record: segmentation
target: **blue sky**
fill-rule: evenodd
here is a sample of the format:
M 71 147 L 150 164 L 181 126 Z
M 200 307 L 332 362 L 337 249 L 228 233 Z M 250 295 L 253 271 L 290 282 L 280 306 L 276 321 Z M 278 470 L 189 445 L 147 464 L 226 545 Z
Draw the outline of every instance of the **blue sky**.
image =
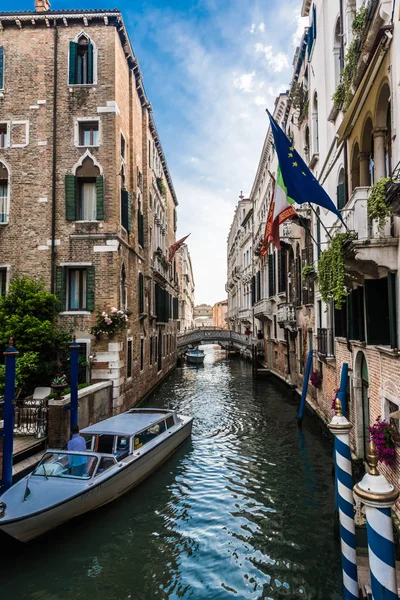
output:
M 188 241 L 194 269 L 197 303 L 213 303 L 226 297 L 226 241 L 235 206 L 241 190 L 247 196 L 250 192 L 267 128 L 266 108 L 272 109 L 276 95 L 287 89 L 292 73 L 291 67 L 296 44 L 304 24 L 300 19 L 301 0 L 141 0 L 102 3 L 98 0 L 53 0 L 50 8 L 119 8 L 123 13 L 135 53 L 141 66 L 146 92 L 153 105 L 154 116 L 179 200 L 178 215 L 178 237 L 191 233 Z M 15 6 L 19 10 L 31 10 L 35 0 L 18 0 Z

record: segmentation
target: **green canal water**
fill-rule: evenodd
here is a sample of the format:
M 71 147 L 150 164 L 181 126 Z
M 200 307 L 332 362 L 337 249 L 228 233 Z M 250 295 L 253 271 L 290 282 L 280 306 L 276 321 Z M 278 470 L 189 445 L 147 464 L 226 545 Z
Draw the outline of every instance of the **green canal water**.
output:
M 150 600 L 155 599 L 232 600 L 293 598 L 331 600 L 341 600 L 340 552 L 333 538 L 333 514 L 332 447 L 311 417 L 306 417 L 302 434 L 296 428 L 296 405 L 269 381 L 253 381 L 249 363 L 238 360 L 226 360 L 224 354 L 208 346 L 204 367 L 179 367 L 147 402 L 147 406 L 167 406 L 194 417 L 193 435 L 168 462 L 135 490 L 111 504 L 76 520 L 26 545 L 13 543 L 1 536 L 0 600 Z

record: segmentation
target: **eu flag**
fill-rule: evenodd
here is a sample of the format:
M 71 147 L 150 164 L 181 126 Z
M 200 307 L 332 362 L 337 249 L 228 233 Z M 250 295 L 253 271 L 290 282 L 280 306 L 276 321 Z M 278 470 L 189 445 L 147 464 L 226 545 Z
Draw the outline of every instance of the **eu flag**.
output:
M 275 121 L 271 114 L 268 112 L 276 150 L 283 180 L 287 190 L 287 196 L 298 204 L 309 203 L 316 204 L 334 213 L 342 220 L 342 216 L 324 189 L 319 183 L 305 163 L 299 154 L 294 148 L 292 143 Z

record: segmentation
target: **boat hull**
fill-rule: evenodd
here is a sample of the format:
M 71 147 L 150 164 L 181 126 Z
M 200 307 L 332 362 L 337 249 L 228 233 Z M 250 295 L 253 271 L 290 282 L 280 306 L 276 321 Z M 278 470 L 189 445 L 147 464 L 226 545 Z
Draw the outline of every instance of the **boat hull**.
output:
M 9 535 L 22 542 L 27 542 L 68 521 L 87 512 L 94 510 L 110 502 L 128 492 L 145 479 L 173 454 L 182 443 L 190 436 L 192 427 L 192 419 L 190 419 L 176 431 L 170 433 L 168 437 L 147 451 L 137 456 L 131 461 L 118 463 L 118 471 L 98 484 L 94 483 L 78 495 L 36 514 L 28 515 L 17 520 L 1 523 L 0 529 Z
M 203 364 L 205 356 L 203 355 L 193 355 L 187 354 L 187 361 L 192 364 Z

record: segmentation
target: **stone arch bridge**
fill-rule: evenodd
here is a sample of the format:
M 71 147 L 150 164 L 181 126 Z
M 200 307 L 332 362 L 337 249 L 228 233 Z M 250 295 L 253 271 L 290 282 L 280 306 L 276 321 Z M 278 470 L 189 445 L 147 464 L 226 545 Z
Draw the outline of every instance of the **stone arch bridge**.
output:
M 218 344 L 227 349 L 236 349 L 240 350 L 247 349 L 251 350 L 253 343 L 252 336 L 224 329 L 214 328 L 208 328 L 204 327 L 189 331 L 185 333 L 178 334 L 177 341 L 177 348 L 178 354 L 182 354 L 188 346 L 202 344 Z

